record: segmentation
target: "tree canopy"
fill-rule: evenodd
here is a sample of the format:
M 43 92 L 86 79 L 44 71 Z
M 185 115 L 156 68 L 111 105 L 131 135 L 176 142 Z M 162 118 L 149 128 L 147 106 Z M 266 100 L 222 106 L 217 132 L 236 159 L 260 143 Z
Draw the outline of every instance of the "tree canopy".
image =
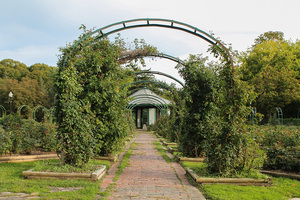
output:
M 257 107 L 258 111 L 266 115 L 275 107 L 280 107 L 286 111 L 286 114 L 292 117 L 296 117 L 296 114 L 290 110 L 284 109 L 292 105 L 299 107 L 300 97 L 300 53 L 300 44 L 299 40 L 294 43 L 283 38 L 283 33 L 279 32 L 268 32 L 261 35 L 255 40 L 255 44 L 248 51 L 241 53 L 240 60 L 241 65 L 240 69 L 241 73 L 241 79 L 247 82 L 254 87 L 254 89 L 257 94 L 257 99 L 253 106 Z
M 42 105 L 49 108 L 54 104 L 53 78 L 56 72 L 57 67 L 51 67 L 45 64 L 38 63 L 33 65 L 29 67 L 19 61 L 15 61 L 11 59 L 5 59 L 0 62 L 0 105 L 3 105 L 8 111 L 9 107 L 9 99 L 8 95 L 10 91 L 13 93 L 13 103 L 12 105 L 14 113 L 21 105 L 26 105 L 32 108 L 38 105 Z

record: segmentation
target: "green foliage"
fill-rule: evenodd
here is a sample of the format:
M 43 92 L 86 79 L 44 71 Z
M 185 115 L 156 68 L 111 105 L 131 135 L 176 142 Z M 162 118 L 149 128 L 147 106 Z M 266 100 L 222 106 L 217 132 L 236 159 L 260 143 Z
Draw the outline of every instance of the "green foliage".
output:
M 15 79 L 20 81 L 21 79 L 22 78 L 29 74 L 29 70 L 27 66 L 25 64 L 18 61 L 15 61 L 11 59 L 5 59 L 0 62 L 0 78 L 5 79 Z
M 204 155 L 204 147 L 209 135 L 214 131 L 214 124 L 213 124 L 216 119 L 217 110 L 216 101 L 217 84 L 218 79 L 215 72 L 210 68 L 208 68 L 204 65 L 208 58 L 203 58 L 200 56 L 190 56 L 189 60 L 186 62 L 185 66 L 181 65 L 178 65 L 179 73 L 185 80 L 185 85 L 184 90 L 186 111 L 183 117 L 183 128 L 182 133 L 180 136 L 180 149 L 183 153 L 183 155 L 190 157 L 198 157 Z
M 108 155 L 118 151 L 124 139 L 132 129 L 131 125 L 132 121 L 125 108 L 127 104 L 126 97 L 126 88 L 121 87 L 132 80 L 130 68 L 122 67 L 119 63 L 119 56 L 124 47 L 119 45 L 124 43 L 118 40 L 114 43 L 105 38 L 100 40 L 95 41 L 88 31 L 87 32 L 83 26 L 84 32 L 72 45 L 61 49 L 62 55 L 58 64 L 59 70 L 56 80 L 55 86 L 57 91 L 57 97 L 55 113 L 58 124 L 59 139 L 62 140 L 62 151 L 64 155 L 64 162 L 73 165 L 84 165 L 94 155 Z M 73 48 L 76 43 L 80 44 Z
M 56 72 L 56 67 L 51 67 L 45 64 L 35 64 L 29 67 L 22 63 L 9 59 L 5 59 L 0 62 L 0 105 L 3 105 L 8 111 L 10 107 L 10 100 L 8 95 L 11 90 L 13 93 L 13 99 L 12 109 L 14 114 L 21 105 L 26 105 L 32 108 L 38 105 L 43 105 L 48 108 L 53 107 L 54 97 L 53 80 L 53 76 Z
M 33 120 L 23 119 L 19 116 L 8 115 L 0 120 L 0 126 L 4 128 L 0 132 L 0 138 L 1 144 L 0 154 L 15 153 L 24 153 L 29 154 L 34 151 L 53 151 L 57 149 L 58 143 L 56 137 L 56 129 L 54 124 L 48 123 L 39 123 Z
M 267 158 L 266 159 L 263 167 L 267 169 L 279 170 L 295 172 L 299 172 L 300 166 L 300 132 L 297 127 L 287 126 L 261 126 L 257 127 L 251 127 L 252 134 L 256 139 L 258 144 L 260 144 L 260 148 L 264 150 L 266 153 Z
M 1 155 L 5 154 L 10 153 L 10 152 L 12 148 L 12 143 L 9 133 L 5 132 L 3 128 L 2 127 L 1 125 L 0 127 L 0 144 L 1 142 L 0 149 L 0 155 Z
M 169 157 L 168 155 L 167 157 L 166 151 L 162 146 L 160 142 L 156 141 L 155 140 L 154 146 L 155 144 L 155 148 L 159 151 L 162 156 L 166 161 L 168 163 L 170 163 L 172 161 Z
M 299 80 L 300 70 L 299 66 L 300 58 L 300 45 L 299 41 L 294 43 L 284 40 L 282 32 L 268 32 L 259 36 L 255 41 L 256 44 L 246 52 L 242 53 L 239 59 L 241 66 L 241 79 L 248 82 L 252 86 L 253 86 L 257 95 L 257 99 L 252 106 L 256 107 L 258 111 L 268 117 L 271 111 L 275 107 L 280 107 L 283 109 L 285 116 L 292 117 L 296 117 L 296 112 L 295 108 L 299 107 L 300 97 L 300 84 Z
M 275 41 L 280 42 L 284 40 L 284 34 L 283 32 L 275 31 L 276 32 L 272 31 L 269 31 L 262 34 L 255 39 L 255 45 L 260 44 L 266 41 Z

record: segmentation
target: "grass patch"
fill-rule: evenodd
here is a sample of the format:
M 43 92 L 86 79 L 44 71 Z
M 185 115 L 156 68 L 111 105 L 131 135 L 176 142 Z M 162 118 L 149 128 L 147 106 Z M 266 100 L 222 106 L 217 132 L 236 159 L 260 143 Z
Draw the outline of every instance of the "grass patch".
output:
M 116 175 L 113 180 L 116 181 L 117 181 L 119 177 L 123 172 L 124 169 L 128 166 L 129 166 L 129 161 L 130 157 L 132 154 L 132 150 L 134 147 L 136 143 L 134 142 L 133 142 L 127 152 L 124 154 L 122 162 L 118 168 L 117 173 L 116 171 Z
M 50 180 L 44 179 L 40 180 L 32 179 L 24 179 L 22 176 L 22 172 L 35 167 L 39 165 L 43 164 L 43 161 L 34 161 L 36 162 L 12 163 L 0 163 L 0 193 L 5 192 L 10 192 L 17 193 L 21 192 L 29 194 L 36 193 L 43 199 L 87 199 L 87 200 L 96 198 L 96 195 L 100 193 L 100 186 L 99 182 L 94 182 L 83 180 Z M 76 191 L 68 192 L 50 192 L 50 187 L 82 187 L 84 188 Z
M 38 164 L 34 167 L 33 171 L 52 172 L 72 173 L 91 173 L 97 170 L 98 169 L 97 165 L 106 165 L 107 167 L 107 169 L 109 169 L 111 165 L 110 161 L 94 160 L 92 160 L 87 164 L 83 166 L 79 167 L 68 165 L 68 164 L 61 166 L 59 160 L 46 160 Z
M 168 163 L 172 162 L 172 160 L 166 155 L 166 151 L 162 146 L 160 142 L 156 141 L 155 142 L 155 147 L 160 153 L 166 161 Z
M 207 168 L 207 163 L 203 162 L 189 162 L 186 161 L 182 162 L 182 165 L 185 169 L 188 168 L 192 169 L 197 175 L 201 177 L 214 178 L 221 178 L 221 177 L 210 173 Z M 248 171 L 243 171 L 239 173 L 233 174 L 232 176 L 228 177 L 222 177 L 223 178 L 246 178 L 263 179 L 267 179 L 268 176 L 259 172 L 258 170 L 252 170 Z
M 300 198 L 300 182 L 296 180 L 292 180 L 287 178 L 278 178 L 272 177 L 273 183 L 272 187 L 252 186 L 224 185 L 220 184 L 206 185 L 198 185 L 199 188 L 203 193 L 207 199 L 218 200 L 241 200 L 239 199 L 248 200 L 254 200 L 252 199 L 261 200 L 286 199 L 290 199 L 296 197 Z M 191 168 L 197 175 L 207 177 L 218 177 L 211 174 L 207 170 L 207 163 L 182 162 L 182 166 L 185 168 Z M 256 171 L 249 172 L 243 172 L 234 176 L 236 178 L 254 178 L 258 179 L 262 178 L 266 178 L 267 176 Z
M 296 180 L 292 180 L 287 178 L 273 178 L 273 186 L 269 187 L 253 186 L 248 186 L 226 185 L 215 184 L 213 185 L 204 185 L 200 186 L 202 191 L 207 199 L 220 200 L 229 200 L 227 199 L 234 200 L 254 200 L 252 199 L 261 200 L 269 200 L 278 199 L 286 200 L 297 197 L 300 198 L 300 182 Z

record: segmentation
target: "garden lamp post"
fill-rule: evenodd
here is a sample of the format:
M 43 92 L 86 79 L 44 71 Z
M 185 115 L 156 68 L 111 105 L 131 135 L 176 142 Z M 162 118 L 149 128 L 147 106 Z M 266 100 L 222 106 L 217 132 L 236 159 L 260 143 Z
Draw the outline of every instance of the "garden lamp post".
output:
M 12 100 L 13 94 L 10 90 L 9 96 L 10 100 L 10 115 L 12 112 Z

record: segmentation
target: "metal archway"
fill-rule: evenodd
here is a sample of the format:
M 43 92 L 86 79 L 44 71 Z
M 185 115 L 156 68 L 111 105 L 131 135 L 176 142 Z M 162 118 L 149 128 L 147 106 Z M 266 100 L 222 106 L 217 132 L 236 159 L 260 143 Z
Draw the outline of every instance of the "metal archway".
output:
M 95 37 L 94 41 L 100 40 L 102 38 L 114 33 L 129 29 L 145 27 L 157 27 L 168 28 L 183 31 L 196 36 L 200 38 L 213 45 L 219 46 L 219 48 L 223 49 L 227 55 L 233 69 L 233 61 L 230 53 L 228 49 L 218 40 L 211 35 L 202 30 L 188 24 L 181 22 L 173 20 L 157 18 L 141 18 L 139 19 L 135 19 L 123 21 L 115 23 L 109 25 L 95 30 L 85 36 L 78 41 L 73 45 L 69 54 L 65 56 L 63 64 L 62 68 L 64 68 L 68 59 L 69 55 L 73 50 L 77 46 L 84 40 L 96 34 L 99 35 Z
M 163 99 L 158 97 L 154 95 L 146 94 L 147 95 L 143 94 L 145 95 L 137 95 L 133 97 L 135 99 L 131 101 L 131 102 L 127 107 L 127 108 L 132 110 L 132 109 L 138 105 L 142 105 L 140 104 L 136 104 L 136 102 L 138 102 L 142 99 L 147 99 L 151 101 L 152 103 L 153 101 L 152 105 L 154 105 L 160 109 L 164 107 L 165 107 L 166 103 Z M 159 106 L 160 104 L 161 106 L 161 107 Z
M 279 107 L 275 107 L 274 110 L 274 118 L 276 119 L 277 118 L 279 125 L 283 125 L 283 113 L 281 108 Z
M 37 120 L 36 117 L 36 111 L 40 108 L 42 108 L 42 111 L 44 111 L 44 116 L 46 116 L 46 112 L 48 112 L 48 109 L 43 106 L 39 105 L 33 108 L 33 120 L 37 121 L 35 120 Z
M 250 122 L 251 120 L 252 125 L 255 124 L 255 117 L 257 113 L 257 111 L 256 107 L 251 107 Z
M 30 109 L 28 110 L 33 110 L 29 107 L 31 106 L 26 105 L 22 105 L 18 108 L 17 113 L 17 114 L 21 116 L 21 113 L 22 109 L 26 107 Z M 30 116 L 29 115 L 29 117 L 30 117 Z
M 158 57 L 168 59 L 177 63 L 180 64 L 184 65 L 185 63 L 184 61 L 176 57 L 163 53 L 151 53 L 144 55 L 142 55 L 138 53 L 134 54 L 134 56 L 130 53 L 125 53 L 120 56 L 119 60 L 126 59 L 126 57 L 138 57 L 136 58 L 147 57 Z
M 131 82 L 122 86 L 121 88 L 123 88 L 133 84 L 146 82 L 155 83 L 163 86 L 167 88 L 169 88 L 169 86 L 160 82 L 156 81 L 146 80 L 140 80 L 142 81 L 137 81 Z
M 2 117 L 5 117 L 6 115 L 6 110 L 4 106 L 0 105 L 0 107 L 2 111 Z
M 167 104 L 163 99 L 158 96 L 153 95 L 149 94 L 140 94 L 142 95 L 138 95 L 131 97 L 134 98 L 131 102 L 135 102 L 137 100 L 141 98 L 146 98 L 151 99 L 152 102 L 152 99 L 154 103 L 154 101 L 158 102 L 163 105 L 167 105 Z
M 135 74 L 139 74 L 148 73 L 161 75 L 172 79 L 174 80 L 182 86 L 184 87 L 184 85 L 181 81 L 170 75 L 162 72 L 156 71 L 143 70 L 141 71 L 133 73 Z
M 132 90 L 127 91 L 131 93 L 129 96 L 131 95 L 135 92 L 142 89 L 148 89 L 154 92 L 154 94 L 156 89 L 150 88 L 143 86 L 141 86 L 136 88 Z M 166 88 L 160 88 L 164 90 Z M 159 91 L 162 92 L 164 91 Z

